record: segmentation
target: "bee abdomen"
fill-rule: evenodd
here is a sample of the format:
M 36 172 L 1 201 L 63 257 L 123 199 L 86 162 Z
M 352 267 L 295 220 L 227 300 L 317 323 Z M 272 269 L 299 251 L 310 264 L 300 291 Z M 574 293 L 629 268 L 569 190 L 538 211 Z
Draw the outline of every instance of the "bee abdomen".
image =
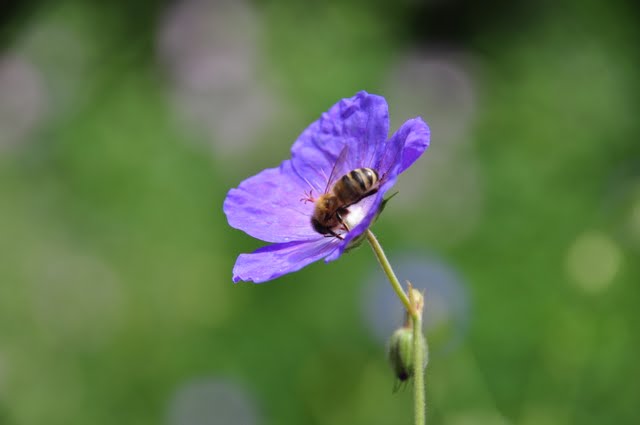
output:
M 367 186 L 367 191 L 371 191 L 378 182 L 379 178 L 379 176 L 376 170 L 369 168 L 361 168 L 357 170 L 359 170 L 363 173 L 360 174 L 366 179 L 367 183 L 366 188 Z
M 353 185 L 357 185 L 360 190 L 360 193 L 366 193 L 373 189 L 375 184 L 378 180 L 378 176 L 377 172 L 373 169 L 369 168 L 360 168 L 353 170 L 344 177 L 351 181 Z
M 335 192 L 345 204 L 354 203 L 367 196 L 377 189 L 376 184 L 379 178 L 377 173 L 374 169 L 368 168 L 360 168 L 353 170 L 343 176 L 335 187 Z

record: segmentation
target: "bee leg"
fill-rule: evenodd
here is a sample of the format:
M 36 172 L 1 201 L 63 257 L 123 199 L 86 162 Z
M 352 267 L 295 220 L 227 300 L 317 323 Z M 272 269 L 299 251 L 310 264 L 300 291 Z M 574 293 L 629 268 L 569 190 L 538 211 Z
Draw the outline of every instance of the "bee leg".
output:
M 379 189 L 380 188 L 376 188 L 372 190 L 366 193 L 366 194 L 362 199 L 366 198 L 377 193 Z
M 336 233 L 332 230 L 328 229 L 329 230 L 328 234 L 325 235 L 325 237 L 335 237 L 341 240 L 345 239 L 340 235 Z
M 326 228 L 327 234 L 324 235 L 327 237 L 335 237 L 341 240 L 343 240 L 343 237 L 334 231 L 330 228 Z M 339 213 L 337 211 L 336 213 L 336 217 L 337 217 L 339 222 L 342 223 L 342 219 Z
M 341 225 L 343 226 L 346 231 L 350 231 L 349 227 L 343 219 L 342 214 L 341 216 L 340 212 L 336 212 L 336 216 Z

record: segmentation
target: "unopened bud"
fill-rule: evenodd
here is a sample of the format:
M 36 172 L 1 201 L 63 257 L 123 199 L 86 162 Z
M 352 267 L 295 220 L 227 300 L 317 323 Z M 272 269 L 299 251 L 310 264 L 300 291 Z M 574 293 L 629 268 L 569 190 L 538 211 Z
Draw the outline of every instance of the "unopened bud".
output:
M 414 363 L 413 332 L 411 328 L 407 327 L 402 327 L 395 331 L 391 338 L 389 348 L 389 359 L 395 374 L 397 378 L 400 382 L 404 382 L 412 377 L 414 372 Z M 426 341 L 421 334 L 422 349 L 425 354 L 423 368 L 426 367 Z
M 407 281 L 409 294 L 408 295 L 410 302 L 418 315 L 422 317 L 424 305 L 424 297 L 422 293 L 418 290 L 414 288 L 410 282 Z
M 405 381 L 411 377 L 413 373 L 413 335 L 411 329 L 403 327 L 395 331 L 391 337 L 389 349 L 389 359 L 396 376 L 401 382 Z

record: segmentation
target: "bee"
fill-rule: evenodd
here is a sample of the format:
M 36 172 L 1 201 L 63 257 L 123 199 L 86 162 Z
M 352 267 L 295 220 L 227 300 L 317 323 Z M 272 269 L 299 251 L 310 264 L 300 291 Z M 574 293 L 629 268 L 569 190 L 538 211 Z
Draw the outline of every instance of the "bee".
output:
M 342 237 L 335 231 L 340 229 L 349 230 L 344 220 L 346 216 L 349 212 L 348 207 L 359 202 L 363 199 L 374 194 L 378 191 L 380 180 L 378 172 L 372 168 L 357 168 L 340 177 L 330 189 L 331 177 L 324 194 L 315 199 L 309 199 L 314 201 L 315 206 L 311 221 L 312 226 L 316 232 L 325 235 L 332 236 L 342 239 Z M 336 169 L 335 166 L 332 175 Z

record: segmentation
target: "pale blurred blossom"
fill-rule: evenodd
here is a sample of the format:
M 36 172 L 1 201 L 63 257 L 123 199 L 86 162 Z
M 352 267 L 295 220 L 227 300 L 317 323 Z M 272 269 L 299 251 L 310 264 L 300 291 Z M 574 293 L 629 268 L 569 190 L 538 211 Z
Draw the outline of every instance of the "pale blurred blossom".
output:
M 418 255 L 414 253 L 403 253 L 391 256 L 390 260 L 400 281 L 410 280 L 414 287 L 425 292 L 424 327 L 433 352 L 445 353 L 456 347 L 465 337 L 471 312 L 469 294 L 465 283 L 459 273 L 451 265 L 432 255 Z M 404 315 L 403 308 L 383 273 L 377 270 L 368 276 L 363 286 L 365 293 L 362 298 L 364 319 L 374 337 L 381 343 L 386 343 L 391 334 L 402 322 Z
M 166 11 L 158 36 L 158 51 L 161 62 L 166 68 L 170 78 L 170 93 L 177 115 L 185 126 L 211 143 L 214 154 L 229 155 L 242 153 L 252 145 L 261 141 L 260 136 L 279 112 L 281 104 L 274 94 L 259 77 L 263 74 L 259 54 L 260 21 L 252 5 L 242 0 L 219 0 L 215 1 L 183 0 L 176 3 Z
M 30 62 L 20 55 L 10 53 L 0 57 L 0 154 L 12 149 L 25 142 L 34 134 L 46 114 L 48 103 L 47 94 L 40 71 Z
M 448 243 L 453 243 L 466 237 L 476 228 L 481 216 L 485 195 L 482 171 L 473 146 L 472 128 L 477 111 L 477 97 L 478 61 L 468 53 L 455 49 L 442 49 L 411 50 L 400 57 L 391 69 L 385 91 L 390 103 L 397 107 L 390 119 L 395 125 L 416 114 L 428 117 L 433 132 L 433 149 L 424 166 L 410 171 L 412 178 L 399 184 L 398 189 L 401 195 L 394 199 L 394 206 L 413 212 L 417 203 L 428 202 L 429 208 L 424 224 L 438 223 L 430 229 L 443 235 Z M 446 190 L 453 187 L 457 190 Z

